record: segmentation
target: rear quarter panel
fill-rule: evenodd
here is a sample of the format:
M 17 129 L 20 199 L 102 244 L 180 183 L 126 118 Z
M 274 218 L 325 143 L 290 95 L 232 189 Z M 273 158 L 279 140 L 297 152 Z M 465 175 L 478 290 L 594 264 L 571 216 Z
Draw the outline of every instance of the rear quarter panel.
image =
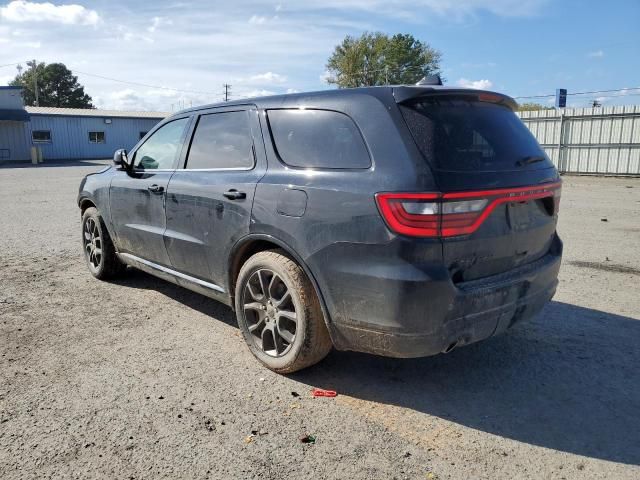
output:
M 318 108 L 338 111 L 349 115 L 360 129 L 371 157 L 370 169 L 346 170 L 326 170 L 290 168 L 278 158 L 271 139 L 265 111 L 260 114 L 268 161 L 268 171 L 257 186 L 252 213 L 251 233 L 270 235 L 282 241 L 298 254 L 307 265 L 319 286 L 332 320 L 342 322 L 358 322 L 358 306 L 363 300 L 383 304 L 378 282 L 369 282 L 367 279 L 397 275 L 414 275 L 424 281 L 419 265 L 432 262 L 442 264 L 441 242 L 437 240 L 425 242 L 418 258 L 414 258 L 414 252 L 397 252 L 407 247 L 407 242 L 397 242 L 397 236 L 389 231 L 378 211 L 374 193 L 386 191 L 416 191 L 418 185 L 433 185 L 433 179 L 428 168 L 410 161 L 413 143 L 405 141 L 405 132 L 398 128 L 397 108 L 389 94 L 389 102 L 371 95 L 355 94 L 330 103 L 312 98 L 295 98 L 293 102 L 280 105 L 274 108 Z M 290 190 L 301 190 L 307 195 L 304 213 L 300 215 L 299 196 L 295 196 L 295 206 L 282 208 L 282 198 L 288 199 Z M 418 266 L 408 273 L 405 267 L 414 260 Z M 384 312 L 379 318 L 393 318 L 397 312 Z M 288 211 L 298 212 L 288 216 Z

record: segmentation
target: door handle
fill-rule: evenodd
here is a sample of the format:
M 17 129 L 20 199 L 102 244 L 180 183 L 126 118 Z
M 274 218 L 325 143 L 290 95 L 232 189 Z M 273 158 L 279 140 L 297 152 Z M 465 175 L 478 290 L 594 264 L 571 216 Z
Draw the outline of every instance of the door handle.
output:
M 241 199 L 245 199 L 246 198 L 246 194 L 245 192 L 241 192 L 234 189 L 232 189 L 222 194 L 227 198 L 233 200 Z
M 156 194 L 160 194 L 164 192 L 164 187 L 156 184 L 154 184 L 146 188 L 151 192 Z

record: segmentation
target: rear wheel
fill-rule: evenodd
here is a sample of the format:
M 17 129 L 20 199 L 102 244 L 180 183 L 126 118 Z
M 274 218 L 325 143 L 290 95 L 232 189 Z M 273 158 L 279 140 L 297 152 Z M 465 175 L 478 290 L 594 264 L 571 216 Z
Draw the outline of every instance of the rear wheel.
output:
M 254 356 L 270 369 L 279 373 L 290 373 L 308 367 L 322 360 L 331 351 L 332 345 L 319 302 L 314 289 L 303 270 L 292 260 L 278 251 L 266 251 L 255 254 L 242 266 L 237 280 L 235 304 L 238 323 L 245 340 Z
M 85 210 L 82 216 L 82 242 L 85 259 L 88 267 L 93 276 L 103 280 L 115 277 L 124 271 L 126 267 L 117 257 L 114 246 L 102 219 L 96 208 L 90 207 Z

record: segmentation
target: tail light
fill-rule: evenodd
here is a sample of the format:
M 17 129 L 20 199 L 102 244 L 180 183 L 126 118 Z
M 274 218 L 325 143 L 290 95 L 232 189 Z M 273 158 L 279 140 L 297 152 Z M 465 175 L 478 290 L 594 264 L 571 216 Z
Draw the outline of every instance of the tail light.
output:
M 561 187 L 561 182 L 533 186 L 503 189 L 447 193 L 377 193 L 376 199 L 380 212 L 390 229 L 399 234 L 417 237 L 448 237 L 471 234 L 478 229 L 483 222 L 499 204 L 510 202 L 521 202 L 551 197 L 554 202 L 554 215 L 558 211 Z

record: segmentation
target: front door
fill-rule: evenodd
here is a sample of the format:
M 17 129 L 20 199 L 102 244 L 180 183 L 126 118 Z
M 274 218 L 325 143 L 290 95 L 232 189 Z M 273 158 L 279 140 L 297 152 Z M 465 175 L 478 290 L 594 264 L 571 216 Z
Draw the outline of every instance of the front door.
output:
M 167 194 L 165 243 L 172 267 L 181 272 L 211 282 L 223 289 L 226 281 L 229 254 L 236 240 L 249 233 L 251 210 L 256 184 L 265 173 L 266 161 L 257 111 L 245 106 L 205 112 L 199 116 L 195 125 L 189 150 L 182 168 L 178 168 L 170 180 Z
M 111 220 L 115 233 L 118 252 L 127 253 L 161 265 L 168 266 L 170 262 L 164 245 L 163 236 L 166 227 L 165 206 L 167 188 L 182 151 L 185 133 L 190 119 L 186 117 L 168 122 L 160 127 L 141 145 L 129 155 L 134 166 L 131 171 L 119 171 L 112 180 L 110 190 L 110 200 Z

